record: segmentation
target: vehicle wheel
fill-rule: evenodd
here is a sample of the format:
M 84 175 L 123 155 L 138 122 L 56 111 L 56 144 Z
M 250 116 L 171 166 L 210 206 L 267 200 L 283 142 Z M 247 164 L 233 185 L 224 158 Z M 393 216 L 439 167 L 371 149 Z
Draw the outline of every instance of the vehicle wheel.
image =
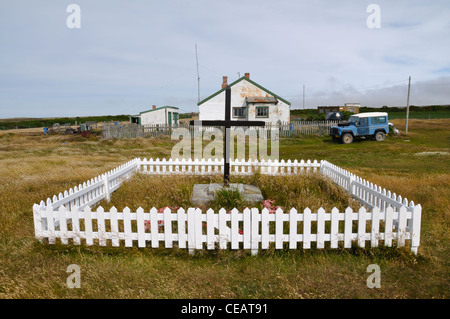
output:
M 345 133 L 342 137 L 342 143 L 347 144 L 349 144 L 353 142 L 353 135 L 349 133 Z
M 376 133 L 375 136 L 375 140 L 378 141 L 384 141 L 385 139 L 385 133 L 381 131 L 380 131 Z

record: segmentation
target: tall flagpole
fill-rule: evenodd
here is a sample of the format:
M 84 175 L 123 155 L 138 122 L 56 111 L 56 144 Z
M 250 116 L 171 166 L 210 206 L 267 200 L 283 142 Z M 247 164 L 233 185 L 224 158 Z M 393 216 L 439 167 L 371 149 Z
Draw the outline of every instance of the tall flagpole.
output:
M 198 79 L 197 77 L 198 83 L 198 102 L 200 102 L 200 79 L 199 72 L 198 61 L 197 48 L 197 44 L 195 44 L 196 59 L 197 67 L 197 75 Z

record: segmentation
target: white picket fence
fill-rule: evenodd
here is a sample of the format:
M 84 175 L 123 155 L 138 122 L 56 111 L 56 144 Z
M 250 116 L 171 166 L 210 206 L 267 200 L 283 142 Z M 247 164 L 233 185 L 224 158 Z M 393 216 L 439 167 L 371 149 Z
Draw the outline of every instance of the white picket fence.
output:
M 381 241 L 387 246 L 392 246 L 395 240 L 398 247 L 405 246 L 405 241 L 409 240 L 412 251 L 417 254 L 420 241 L 421 207 L 364 180 L 326 161 L 283 161 L 231 161 L 231 174 L 251 174 L 258 170 L 262 173 L 271 175 L 294 174 L 310 171 L 320 173 L 330 178 L 367 206 L 354 213 L 349 207 L 343 213 L 334 208 L 330 213 L 320 209 L 314 214 L 308 208 L 299 214 L 294 208 L 285 213 L 279 208 L 275 214 L 270 214 L 267 209 L 250 208 L 240 212 L 233 209 L 229 215 L 223 208 L 217 213 L 211 210 L 204 213 L 199 209 L 188 208 L 187 212 L 182 208 L 173 213 L 167 208 L 162 215 L 154 208 L 149 212 L 145 212 L 140 208 L 135 213 L 126 208 L 120 213 L 114 207 L 107 213 L 100 206 L 94 213 L 90 208 L 104 198 L 109 199 L 111 193 L 119 187 L 123 181 L 136 172 L 165 175 L 172 174 L 211 174 L 222 173 L 223 167 L 222 161 L 140 159 L 136 158 L 111 171 L 61 194 L 33 206 L 33 212 L 36 238 L 42 241 L 46 240 L 53 245 L 57 239 L 63 244 L 81 244 L 82 239 L 86 245 L 96 244 L 103 246 L 110 242 L 112 246 L 120 246 L 123 240 L 125 247 L 132 247 L 136 241 L 139 247 L 160 247 L 160 241 L 164 242 L 164 247 L 171 248 L 176 244 L 180 248 L 188 248 L 191 253 L 196 249 L 227 249 L 250 249 L 254 255 L 260 249 L 268 249 L 271 243 L 275 243 L 275 249 L 283 249 L 285 242 L 291 250 L 298 248 L 300 242 L 302 248 L 308 249 L 314 241 L 317 248 L 324 248 L 325 242 L 330 242 L 330 248 L 337 248 L 339 242 L 343 242 L 344 248 L 349 248 L 352 241 L 356 241 L 363 248 L 368 240 L 372 247 L 377 247 Z
M 78 245 L 83 242 L 89 246 L 94 245 L 119 247 L 123 243 L 126 248 L 134 246 L 158 248 L 162 246 L 166 248 L 188 248 L 190 253 L 203 249 L 250 249 L 253 254 L 257 254 L 258 250 L 273 247 L 277 249 L 287 248 L 292 249 L 310 249 L 314 241 L 317 249 L 325 248 L 327 241 L 330 248 L 338 248 L 339 242 L 343 243 L 343 248 L 350 248 L 353 240 L 357 242 L 358 246 L 364 248 L 368 241 L 371 247 L 378 247 L 382 240 L 385 246 L 391 246 L 396 239 L 398 248 L 405 246 L 406 240 L 411 240 L 411 246 L 417 248 L 421 230 L 415 224 L 409 232 L 407 226 L 408 220 L 412 221 L 417 209 L 409 213 L 404 206 L 398 213 L 389 207 L 384 214 L 376 206 L 370 213 L 362 206 L 357 213 L 348 208 L 343 213 L 334 208 L 329 214 L 322 209 L 313 214 L 308 208 L 299 214 L 293 207 L 287 214 L 280 208 L 274 214 L 270 214 L 268 209 L 246 208 L 242 213 L 235 209 L 228 213 L 223 208 L 216 214 L 211 208 L 204 214 L 200 209 L 190 208 L 186 211 L 182 208 L 173 213 L 168 207 L 161 213 L 154 207 L 147 214 L 141 207 L 135 213 L 126 208 L 120 213 L 114 208 L 107 213 L 100 207 L 94 212 L 87 206 L 82 210 L 67 210 L 63 205 L 56 211 L 49 207 L 35 205 L 34 210 L 36 226 L 36 237 L 40 239 L 47 238 L 50 244 L 55 244 L 57 237 L 63 245 L 71 243 Z M 44 230 L 38 221 L 46 217 L 47 226 Z M 394 231 L 394 223 L 398 219 L 399 226 Z M 107 220 L 110 226 L 105 226 Z M 148 221 L 150 226 L 146 230 Z M 311 231 L 316 228 L 315 234 Z
M 402 195 L 397 195 L 386 189 L 369 182 L 353 174 L 346 170 L 326 161 L 321 161 L 320 170 L 322 174 L 330 178 L 337 184 L 345 189 L 354 197 L 360 201 L 365 205 L 369 207 L 378 207 L 383 211 L 390 206 L 397 210 L 404 206 L 411 209 L 416 206 L 413 201 L 408 202 L 407 198 L 402 199 Z
M 48 206 L 55 210 L 57 210 L 61 205 L 68 209 L 76 208 L 82 210 L 86 207 L 91 207 L 101 200 L 106 198 L 109 202 L 110 194 L 119 188 L 123 182 L 132 176 L 139 168 L 138 164 L 140 160 L 136 158 L 106 173 L 85 182 L 67 190 L 57 196 L 55 195 L 51 198 L 47 198 L 46 202 L 41 201 L 40 205 Z
M 203 159 L 199 160 L 183 159 L 148 159 L 144 158 L 139 164 L 141 166 L 140 171 L 146 174 L 168 175 L 173 174 L 184 174 L 191 175 L 196 174 L 200 175 L 223 174 L 223 159 Z M 230 162 L 230 173 L 238 175 L 251 175 L 257 172 L 267 175 L 272 175 L 295 174 L 303 172 L 317 172 L 320 168 L 320 163 L 316 160 L 312 161 L 296 160 L 264 160 L 250 160 L 248 161 L 235 159 Z

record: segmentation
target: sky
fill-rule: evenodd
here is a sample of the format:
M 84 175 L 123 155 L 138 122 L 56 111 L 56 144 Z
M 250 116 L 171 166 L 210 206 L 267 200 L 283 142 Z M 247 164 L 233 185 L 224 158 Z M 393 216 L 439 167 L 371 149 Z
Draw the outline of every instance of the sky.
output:
M 450 0 L 385 0 L 317 0 L 220 0 L 160 1 L 128 0 L 33 0 L 0 0 L 0 118 L 80 116 L 134 114 L 159 106 L 169 105 L 179 107 L 181 113 L 198 112 L 197 99 L 203 99 L 221 89 L 222 76 L 228 76 L 229 83 L 249 72 L 251 79 L 290 102 L 291 109 L 312 108 L 324 105 L 343 105 L 347 103 L 359 103 L 363 106 L 406 106 L 409 75 L 411 79 L 410 105 L 450 104 Z M 79 20 L 73 20 L 75 11 L 67 10 L 69 4 L 78 4 Z M 79 28 L 69 28 L 75 21 L 79 21 Z

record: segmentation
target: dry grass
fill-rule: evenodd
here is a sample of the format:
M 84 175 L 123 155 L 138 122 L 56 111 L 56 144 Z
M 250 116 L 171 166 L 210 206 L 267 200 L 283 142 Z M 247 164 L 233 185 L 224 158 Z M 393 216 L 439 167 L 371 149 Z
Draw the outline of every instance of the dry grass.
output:
M 346 192 L 328 179 L 316 173 L 306 173 L 296 176 L 269 176 L 257 174 L 249 177 L 233 177 L 230 182 L 256 185 L 260 188 L 264 198 L 276 200 L 274 204 L 285 210 L 292 208 L 303 210 L 307 207 L 316 212 L 321 207 L 328 211 L 335 207 L 343 211 L 347 206 L 357 210 L 361 205 L 352 199 Z M 141 174 L 136 174 L 112 194 L 110 202 L 103 200 L 97 205 L 109 210 L 113 206 L 121 210 L 126 207 L 135 212 L 140 206 L 147 212 L 153 207 L 159 208 L 167 206 L 188 208 L 193 206 L 190 199 L 194 184 L 201 183 L 222 183 L 223 176 L 206 176 L 202 177 L 184 176 L 157 176 Z M 252 205 L 259 208 L 262 203 L 247 203 L 242 200 L 241 206 L 235 207 L 241 210 L 245 207 Z M 201 206 L 205 210 L 209 208 Z M 219 210 L 218 206 L 213 208 Z
M 93 136 L 87 139 L 75 136 L 47 136 L 28 134 L 0 134 L 0 298 L 445 298 L 449 297 L 449 167 L 448 155 L 413 156 L 421 152 L 449 152 L 450 120 L 411 120 L 409 136 L 389 137 L 385 143 L 363 142 L 346 145 L 331 144 L 326 138 L 300 138 L 280 141 L 280 155 L 286 159 L 326 159 L 422 205 L 423 209 L 422 233 L 418 256 L 411 255 L 407 249 L 384 248 L 370 249 L 327 249 L 264 251 L 254 258 L 246 251 L 223 251 L 201 252 L 191 257 L 183 250 L 123 248 L 47 245 L 38 243 L 34 238 L 32 205 L 115 167 L 135 157 L 169 157 L 173 142 L 169 140 L 141 139 L 114 141 L 103 141 Z M 353 205 L 350 199 L 333 184 L 314 176 L 270 179 L 264 176 L 252 176 L 241 181 L 259 184 L 265 196 L 275 198 L 279 206 L 310 207 L 314 210 L 321 206 L 328 210 L 333 206 Z M 192 183 L 200 180 L 187 177 L 179 177 L 174 180 L 176 187 L 159 178 L 138 175 L 114 193 L 111 204 L 133 208 L 145 206 L 187 205 Z M 366 287 L 367 266 L 376 263 L 382 268 L 381 289 L 370 289 Z M 68 289 L 66 267 L 74 263 L 81 267 L 81 289 Z

